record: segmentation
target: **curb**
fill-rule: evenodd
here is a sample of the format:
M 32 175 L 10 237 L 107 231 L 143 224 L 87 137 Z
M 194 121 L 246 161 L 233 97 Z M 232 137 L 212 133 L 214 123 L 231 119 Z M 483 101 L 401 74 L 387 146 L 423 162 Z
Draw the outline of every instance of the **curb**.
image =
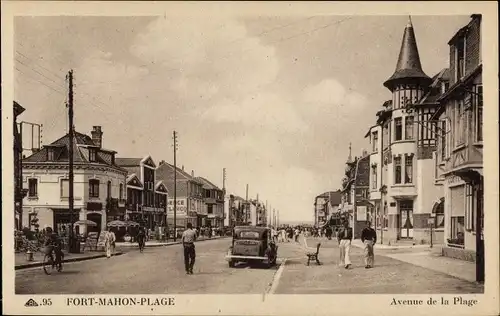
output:
M 147 248 L 154 247 L 166 247 L 174 245 L 177 245 L 183 243 L 180 241 L 175 241 L 177 242 L 173 242 L 162 244 L 152 244 L 144 246 Z M 117 244 L 117 247 L 125 248 L 134 247 L 138 247 L 136 243 L 126 243 L 124 244 Z M 228 238 L 230 237 L 220 237 L 218 238 L 217 238 L 197 240 L 197 244 L 198 242 L 209 241 L 218 240 Z
M 81 257 L 65 259 L 64 258 L 63 263 L 69 263 L 74 262 L 85 261 L 94 259 L 105 258 L 107 254 L 100 254 L 98 255 L 86 257 Z M 15 266 L 15 270 L 27 269 L 28 268 L 39 267 L 43 266 L 43 262 L 32 262 L 34 263 L 29 263 L 17 265 Z M 123 252 L 116 252 L 112 255 L 114 256 L 118 256 L 123 254 Z

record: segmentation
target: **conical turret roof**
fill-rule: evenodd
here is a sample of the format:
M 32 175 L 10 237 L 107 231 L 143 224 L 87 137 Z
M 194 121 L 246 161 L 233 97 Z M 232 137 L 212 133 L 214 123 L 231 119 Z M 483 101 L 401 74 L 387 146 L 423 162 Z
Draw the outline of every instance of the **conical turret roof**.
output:
M 424 73 L 421 64 L 414 31 L 411 19 L 411 16 L 404 31 L 400 52 L 395 71 L 394 73 L 384 84 L 388 89 L 392 90 L 394 86 L 397 82 L 412 80 L 419 80 L 425 84 L 430 84 L 431 78 Z

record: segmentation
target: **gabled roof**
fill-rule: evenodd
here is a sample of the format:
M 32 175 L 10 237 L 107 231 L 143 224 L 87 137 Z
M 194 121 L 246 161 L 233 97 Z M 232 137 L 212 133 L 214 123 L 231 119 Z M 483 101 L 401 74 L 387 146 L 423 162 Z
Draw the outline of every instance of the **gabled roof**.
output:
M 135 173 L 129 174 L 126 180 L 127 185 L 130 185 L 142 188 L 144 188 L 144 187 L 139 178 Z
M 98 164 L 111 166 L 122 171 L 126 171 L 115 164 L 112 164 L 110 159 L 105 159 L 104 153 L 109 154 L 114 154 L 114 151 L 102 150 L 95 144 L 89 136 L 78 132 L 74 130 L 73 149 L 73 162 L 76 164 Z M 39 151 L 24 159 L 23 158 L 23 163 L 62 163 L 66 164 L 69 163 L 69 145 L 70 141 L 68 133 L 50 144 L 43 146 Z M 90 162 L 87 151 L 83 149 L 89 146 L 98 149 L 98 152 L 96 156 L 97 162 Z M 54 160 L 48 160 L 48 152 L 49 148 L 53 148 L 55 157 Z
M 341 199 L 341 190 L 336 190 L 338 191 L 332 191 L 326 192 L 316 197 L 320 197 L 327 198 L 331 205 L 340 205 Z
M 445 68 L 438 73 L 432 78 L 432 82 L 426 95 L 425 95 L 419 100 L 418 104 L 429 104 L 438 103 L 438 98 L 442 95 L 441 84 L 450 80 L 450 72 L 448 68 Z
M 155 187 L 155 191 L 168 193 L 168 189 L 165 184 L 164 184 L 162 180 L 160 180 L 156 182 Z
M 196 181 L 197 180 L 203 184 L 203 188 L 209 190 L 214 190 L 212 189 L 218 190 L 222 190 L 219 188 L 214 184 L 208 180 L 202 177 L 196 177 Z
M 157 178 L 158 178 L 165 181 L 173 181 L 174 179 L 174 175 L 175 169 L 177 172 L 177 180 L 186 180 L 195 182 L 200 184 L 204 184 L 198 180 L 179 168 L 176 168 L 172 165 L 168 163 L 164 162 L 159 165 L 156 170 Z
M 115 161 L 117 165 L 124 167 L 132 167 L 139 166 L 142 159 L 143 158 L 116 158 Z

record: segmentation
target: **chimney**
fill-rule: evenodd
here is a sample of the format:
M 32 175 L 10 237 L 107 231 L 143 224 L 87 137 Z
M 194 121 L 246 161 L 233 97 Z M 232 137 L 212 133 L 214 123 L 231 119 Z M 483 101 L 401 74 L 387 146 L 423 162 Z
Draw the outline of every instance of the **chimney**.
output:
M 184 165 L 182 165 L 182 171 L 184 171 Z
M 193 178 L 194 176 L 194 170 L 192 170 L 191 175 Z
M 100 148 L 102 147 L 102 137 L 103 133 L 101 129 L 101 126 L 93 126 L 93 130 L 91 132 L 91 137 L 94 144 Z

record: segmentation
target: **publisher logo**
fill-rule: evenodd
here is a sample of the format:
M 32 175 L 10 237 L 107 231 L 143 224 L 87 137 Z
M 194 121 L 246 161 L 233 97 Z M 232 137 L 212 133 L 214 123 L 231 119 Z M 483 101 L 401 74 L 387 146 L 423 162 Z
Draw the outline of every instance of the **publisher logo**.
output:
M 26 307 L 36 307 L 40 305 L 34 300 L 32 299 L 29 299 L 25 304 Z

